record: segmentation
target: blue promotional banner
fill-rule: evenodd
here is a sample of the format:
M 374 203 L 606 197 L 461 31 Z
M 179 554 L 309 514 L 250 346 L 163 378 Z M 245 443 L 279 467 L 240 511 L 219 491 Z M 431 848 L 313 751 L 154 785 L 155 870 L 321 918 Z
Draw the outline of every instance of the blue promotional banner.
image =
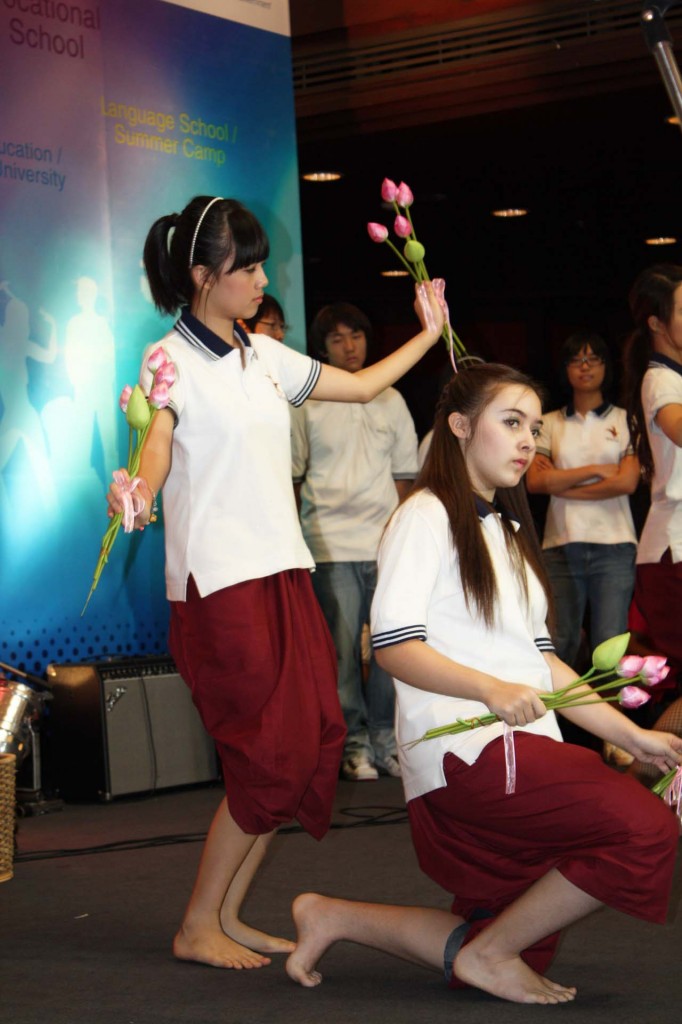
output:
M 163 579 L 163 534 L 158 525 L 133 536 L 120 535 L 85 615 L 81 616 L 106 523 L 104 496 L 112 470 L 127 460 L 127 427 L 117 401 L 123 385 L 136 383 L 142 348 L 163 335 L 171 321 L 160 318 L 150 301 L 140 257 L 148 228 L 157 217 L 181 209 L 196 194 L 238 197 L 262 220 L 271 240 L 270 291 L 280 299 L 292 324 L 304 325 L 303 290 L 295 131 L 287 2 L 256 5 L 245 0 L 200 0 L 188 4 L 155 0 L 68 0 L 0 0 L 0 86 L 4 100 L 0 137 L 0 661 L 40 674 L 49 661 L 89 660 L 110 655 L 152 653 L 166 650 L 167 611 Z

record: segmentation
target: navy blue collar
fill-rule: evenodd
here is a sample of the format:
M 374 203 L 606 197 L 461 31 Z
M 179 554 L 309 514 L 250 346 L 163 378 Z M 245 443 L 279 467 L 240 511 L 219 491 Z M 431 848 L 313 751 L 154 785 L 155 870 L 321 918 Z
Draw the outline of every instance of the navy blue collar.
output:
M 679 374 L 682 374 L 682 365 L 674 360 L 664 355 L 655 352 L 648 366 L 653 366 L 657 364 L 662 364 L 673 370 Z
M 183 307 L 179 318 L 175 325 L 175 329 L 190 343 L 208 350 L 215 358 L 222 358 L 234 350 L 220 338 L 209 328 L 199 320 L 189 311 L 189 307 Z M 234 336 L 244 347 L 252 347 L 246 332 L 236 320 L 234 326 Z
M 606 415 L 612 407 L 611 402 L 604 401 L 599 406 L 594 409 L 589 411 L 593 412 L 597 416 L 602 417 Z M 563 408 L 564 416 L 567 418 L 571 417 L 575 415 L 575 408 L 572 400 Z
M 512 522 L 519 523 L 518 519 L 511 514 L 506 512 L 495 497 L 492 503 L 488 502 L 482 497 L 478 493 L 474 492 L 474 496 L 476 511 L 480 519 L 484 520 L 487 516 L 497 514 L 508 519 Z

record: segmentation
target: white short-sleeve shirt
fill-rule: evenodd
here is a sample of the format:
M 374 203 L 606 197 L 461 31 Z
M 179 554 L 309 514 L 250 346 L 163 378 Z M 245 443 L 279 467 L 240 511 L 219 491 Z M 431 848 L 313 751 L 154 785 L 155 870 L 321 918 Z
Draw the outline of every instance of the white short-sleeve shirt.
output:
M 682 449 L 667 437 L 656 423 L 655 418 L 659 411 L 667 405 L 675 404 L 682 405 L 682 365 L 657 354 L 644 375 L 641 392 L 645 422 L 654 461 L 654 475 L 651 488 L 651 504 L 640 540 L 637 557 L 637 563 L 658 562 L 667 548 L 671 549 L 672 561 L 676 563 L 682 561 Z
M 528 600 L 510 560 L 499 515 L 481 507 L 481 528 L 490 553 L 498 587 L 498 607 L 495 625 L 488 629 L 481 617 L 467 608 L 445 507 L 430 491 L 421 490 L 402 504 L 389 524 L 380 547 L 378 583 L 371 615 L 372 642 L 377 649 L 410 640 L 421 640 L 454 661 L 510 682 L 525 683 L 549 692 L 552 688 L 550 668 L 542 652 L 554 650 L 545 623 L 547 608 L 545 594 L 535 574 L 528 568 Z M 429 729 L 489 712 L 482 702 L 445 696 L 422 690 L 396 679 L 396 734 L 407 801 L 446 784 L 442 764 L 445 753 L 452 752 L 472 765 L 487 744 L 504 733 L 502 723 L 423 742 L 409 749 L 406 745 L 419 738 Z M 524 730 L 562 740 L 554 713 L 549 712 Z
M 296 482 L 301 481 L 301 520 L 304 537 L 317 562 L 374 561 L 383 528 L 399 501 L 394 480 L 415 478 L 417 473 L 417 438 L 412 418 L 403 397 L 393 388 L 388 388 L 367 404 L 310 401 L 300 408 L 292 408 L 292 475 Z
M 235 326 L 236 347 L 231 348 L 185 310 L 172 331 L 146 350 L 139 382 L 147 394 L 152 380 L 145 361 L 159 344 L 176 367 L 176 380 L 171 389 L 170 407 L 177 418 L 172 444 L 172 466 L 163 490 L 167 595 L 170 600 L 185 600 L 188 576 L 193 575 L 201 597 L 248 579 L 260 578 L 293 568 L 311 568 L 314 563 L 301 534 L 291 479 L 289 403 L 303 403 L 316 384 L 321 368 L 318 362 L 263 335 L 248 335 Z
M 550 458 L 557 469 L 572 469 L 591 464 L 618 464 L 625 455 L 632 454 L 632 449 L 626 411 L 618 407 L 606 403 L 584 415 L 569 406 L 550 412 L 543 417 L 543 425 L 537 444 L 537 452 Z M 543 539 L 543 548 L 547 549 L 575 542 L 605 544 L 628 543 L 636 544 L 637 540 L 628 495 L 620 495 L 595 501 L 575 500 L 552 494 L 548 507 Z

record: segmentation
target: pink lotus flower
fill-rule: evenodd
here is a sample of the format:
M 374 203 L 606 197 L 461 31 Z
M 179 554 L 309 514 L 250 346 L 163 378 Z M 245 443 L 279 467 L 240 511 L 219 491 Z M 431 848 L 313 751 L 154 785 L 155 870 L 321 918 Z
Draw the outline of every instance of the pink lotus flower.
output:
M 659 677 L 661 672 L 666 665 L 666 657 L 655 655 L 649 655 L 643 659 L 643 664 L 641 669 L 641 673 L 647 680 L 651 680 L 655 678 L 659 681 L 657 677 Z
M 367 226 L 368 233 L 372 241 L 379 243 L 384 242 L 388 236 L 388 230 L 384 225 L 370 221 Z
M 620 659 L 616 670 L 618 675 L 622 678 L 633 678 L 641 673 L 645 658 L 634 655 L 629 655 Z
M 398 215 L 395 219 L 394 226 L 394 230 L 397 235 L 402 238 L 409 238 L 412 232 L 412 227 L 408 219 L 401 215 Z
M 649 701 L 650 695 L 638 687 L 632 686 L 626 686 L 619 692 L 619 703 L 624 707 L 630 709 L 636 709 Z
M 162 346 L 158 346 L 150 355 L 147 361 L 147 368 L 154 374 L 163 364 L 167 362 L 167 356 Z
M 396 214 L 393 229 L 398 237 L 405 240 L 406 244 L 401 251 L 394 243 L 383 224 L 369 223 L 367 229 L 371 240 L 375 242 L 385 242 L 417 285 L 430 279 L 425 263 L 425 248 L 417 239 L 410 208 L 414 201 L 414 196 L 409 186 L 402 180 L 398 186 L 390 178 L 384 178 L 381 187 L 381 198 L 385 204 L 392 204 Z M 452 327 L 446 305 L 441 303 L 445 317 L 441 333 L 451 360 L 453 370 L 457 372 L 456 358 L 467 356 L 466 348 Z M 408 216 L 404 216 L 398 211 L 402 209 Z
M 670 671 L 670 667 L 666 665 L 655 676 L 645 677 L 644 681 L 649 686 L 654 686 L 664 681 L 667 677 Z
M 392 180 L 385 178 L 382 183 L 381 192 L 382 199 L 386 202 L 392 202 L 396 199 L 398 188 Z
M 165 384 L 170 388 L 176 380 L 176 372 L 175 365 L 171 362 L 166 362 L 157 370 L 154 376 L 154 385 Z
M 411 206 L 414 201 L 414 197 L 412 192 L 408 185 L 403 182 L 401 182 L 398 187 L 396 196 L 396 200 L 400 206 L 405 208 Z
M 149 405 L 158 410 L 168 407 L 170 399 L 169 385 L 165 383 L 156 383 L 151 391 L 148 399 Z
M 119 400 L 119 405 L 121 409 L 124 413 L 126 413 L 129 400 L 132 394 L 132 388 L 130 385 L 126 385 L 123 389 L 120 395 Z

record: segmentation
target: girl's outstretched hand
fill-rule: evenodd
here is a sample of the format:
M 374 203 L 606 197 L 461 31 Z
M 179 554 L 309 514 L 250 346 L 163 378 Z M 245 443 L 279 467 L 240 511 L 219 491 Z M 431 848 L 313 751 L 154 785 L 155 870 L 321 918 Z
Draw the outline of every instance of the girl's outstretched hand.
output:
M 539 695 L 539 691 L 525 684 L 519 684 L 506 682 L 494 679 L 484 697 L 484 702 L 492 713 L 505 723 L 511 726 L 524 726 L 544 716 L 546 712 L 546 708 Z
M 653 764 L 664 773 L 682 763 L 682 739 L 674 734 L 660 731 L 638 728 L 633 740 L 629 742 L 626 749 L 637 758 L 640 762 Z
M 415 284 L 416 299 L 414 307 L 423 330 L 432 335 L 432 345 L 441 337 L 444 325 L 444 312 L 439 303 L 431 283 L 428 281 Z

